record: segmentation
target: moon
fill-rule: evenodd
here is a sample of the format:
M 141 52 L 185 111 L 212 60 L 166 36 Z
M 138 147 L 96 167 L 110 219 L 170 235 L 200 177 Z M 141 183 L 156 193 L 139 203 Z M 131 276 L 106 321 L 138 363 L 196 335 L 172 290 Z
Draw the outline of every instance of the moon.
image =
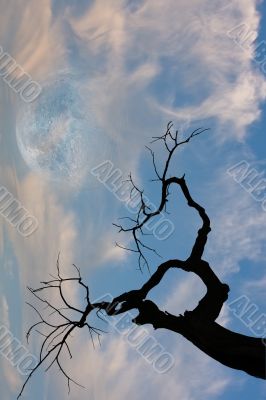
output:
M 16 134 L 18 147 L 23 158 L 28 167 L 33 170 L 46 176 L 48 179 L 64 181 L 75 185 L 80 183 L 88 173 L 88 167 L 93 158 L 93 154 L 99 146 L 99 133 L 96 126 L 93 114 L 89 109 L 88 98 L 84 94 L 82 84 L 72 75 L 68 73 L 58 74 L 58 75 L 47 81 L 42 85 L 42 90 L 39 96 L 33 103 L 25 105 L 18 114 L 16 128 Z

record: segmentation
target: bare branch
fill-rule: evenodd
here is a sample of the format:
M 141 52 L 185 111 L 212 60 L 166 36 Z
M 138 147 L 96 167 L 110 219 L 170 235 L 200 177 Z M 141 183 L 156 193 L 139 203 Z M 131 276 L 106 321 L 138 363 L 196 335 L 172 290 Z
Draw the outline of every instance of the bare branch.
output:
M 139 269 L 142 271 L 145 265 L 150 273 L 150 269 L 148 261 L 144 253 L 144 249 L 152 251 L 156 254 L 159 255 L 155 250 L 150 247 L 145 245 L 140 239 L 138 233 L 141 237 L 144 233 L 143 230 L 150 220 L 154 218 L 164 211 L 167 212 L 167 205 L 169 193 L 169 187 L 174 183 L 179 185 L 188 201 L 188 204 L 196 209 L 202 218 L 204 209 L 192 200 L 185 182 L 184 177 L 180 178 L 169 178 L 168 175 L 171 161 L 176 150 L 180 146 L 188 142 L 193 138 L 208 130 L 208 129 L 199 128 L 193 131 L 185 140 L 178 142 L 178 130 L 174 133 L 170 132 L 174 124 L 170 121 L 167 125 L 166 131 L 164 135 L 157 137 L 153 137 L 152 143 L 159 141 L 163 142 L 168 154 L 162 174 L 159 173 L 155 160 L 155 155 L 152 149 L 146 146 L 152 157 L 153 168 L 157 177 L 156 181 L 159 181 L 161 186 L 161 199 L 159 205 L 155 211 L 151 211 L 150 207 L 146 204 L 144 196 L 144 191 L 139 189 L 132 179 L 132 175 L 130 173 L 128 181 L 132 184 L 132 190 L 134 190 L 140 195 L 140 204 L 134 223 L 133 227 L 125 227 L 120 224 L 114 224 L 119 230 L 119 232 L 131 232 L 135 246 L 135 249 L 124 248 L 125 250 L 132 251 L 139 254 L 138 261 Z M 197 252 L 198 256 L 202 250 L 204 240 L 206 241 L 206 228 L 199 230 L 198 236 L 192 256 L 194 257 Z

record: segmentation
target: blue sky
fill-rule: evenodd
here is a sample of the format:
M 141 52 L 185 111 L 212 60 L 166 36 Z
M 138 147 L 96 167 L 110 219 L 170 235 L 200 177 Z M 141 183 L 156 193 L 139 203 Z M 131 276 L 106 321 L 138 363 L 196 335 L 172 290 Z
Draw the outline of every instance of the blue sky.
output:
M 1 183 L 38 221 L 38 228 L 31 236 L 23 237 L 1 214 L 0 237 L 1 266 L 0 301 L 0 321 L 26 345 L 25 332 L 36 317 L 25 303 L 30 299 L 26 286 L 35 286 L 54 271 L 59 249 L 62 268 L 70 274 L 72 262 L 78 264 L 94 298 L 109 293 L 114 295 L 140 286 L 149 276 L 147 271 L 138 272 L 136 258 L 114 246 L 115 240 L 130 246 L 130 237 L 118 235 L 112 223 L 128 213 L 125 205 L 91 173 L 91 169 L 108 160 L 126 178 L 130 171 L 151 201 L 158 201 L 158 185 L 147 182 L 153 174 L 148 153 L 144 148 L 152 136 L 162 135 L 169 119 L 184 137 L 195 128 L 203 126 L 211 129 L 180 150 L 173 161 L 172 172 L 180 176 L 185 173 L 192 194 L 206 209 L 211 219 L 212 229 L 205 254 L 215 271 L 231 288 L 229 302 L 245 294 L 256 305 L 261 316 L 265 313 L 266 259 L 265 231 L 266 211 L 227 171 L 243 159 L 265 179 L 266 77 L 262 67 L 254 58 L 256 46 L 266 39 L 265 21 L 266 11 L 264 3 L 253 0 L 194 0 L 190 1 L 160 0 L 75 1 L 67 0 L 22 0 L 18 2 L 0 0 L 3 12 L 0 17 L 0 45 L 43 88 L 40 96 L 29 105 L 0 78 L 0 141 Z M 127 400 L 162 399 L 171 394 L 183 400 L 253 398 L 260 400 L 265 398 L 265 384 L 240 372 L 231 370 L 210 359 L 181 337 L 170 332 L 154 332 L 147 326 L 148 331 L 175 359 L 175 366 L 167 374 L 159 375 L 118 332 L 111 332 L 102 338 L 102 347 L 93 348 L 89 338 L 85 334 L 75 335 L 72 342 L 74 357 L 66 367 L 87 389 L 72 388 L 69 399 Z M 171 271 L 149 296 L 163 309 L 177 315 L 196 305 L 204 292 L 203 284 L 191 274 Z M 200 222 L 193 211 L 188 210 L 181 196 L 172 191 L 169 218 L 175 229 L 169 240 L 151 242 L 159 249 L 164 258 L 185 258 L 191 247 Z M 43 369 L 32 379 L 24 394 L 27 399 L 67 398 L 67 383 L 55 369 L 45 373 Z M 15 399 L 23 379 L 15 368 L 1 356 L 1 395 L 4 400 Z M 218 322 L 229 328 L 252 336 L 253 332 L 226 305 Z M 241 24 L 258 38 L 246 45 L 228 33 Z M 78 290 L 68 287 L 68 295 L 76 303 L 83 301 Z M 27 348 L 35 355 L 38 351 L 39 337 L 35 335 Z M 157 146 L 156 154 L 160 164 L 166 154 Z M 153 272 L 161 260 L 152 256 L 150 264 Z

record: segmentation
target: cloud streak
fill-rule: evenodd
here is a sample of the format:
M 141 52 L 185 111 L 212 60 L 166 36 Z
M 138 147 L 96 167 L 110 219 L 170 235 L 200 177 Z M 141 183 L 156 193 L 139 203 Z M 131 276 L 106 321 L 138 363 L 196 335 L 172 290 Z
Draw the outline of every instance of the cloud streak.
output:
M 95 122 L 98 146 L 92 149 L 97 160 L 109 159 L 126 174 L 131 170 L 142 179 L 143 173 L 138 169 L 143 147 L 151 136 L 159 135 L 168 119 L 174 119 L 179 124 L 187 120 L 193 125 L 212 120 L 217 128 L 214 139 L 219 145 L 226 140 L 244 140 L 248 134 L 248 127 L 260 117 L 260 106 L 266 95 L 265 77 L 254 67 L 251 58 L 254 44 L 250 51 L 243 51 L 227 35 L 228 30 L 244 21 L 251 30 L 258 31 L 259 17 L 254 0 L 235 0 L 227 3 L 223 1 L 146 0 L 135 2 L 120 0 L 110 2 L 99 0 L 92 2 L 81 16 L 66 6 L 61 14 L 53 15 L 52 6 L 49 0 L 32 1 L 3 1 L 4 16 L 0 17 L 1 44 L 36 80 L 49 81 L 51 72 L 55 76 L 63 67 L 68 71 L 79 73 L 78 82 L 87 95 L 88 108 Z M 58 250 L 62 252 L 62 264 L 69 264 L 79 258 L 88 269 L 107 262 L 124 260 L 121 251 L 112 247 L 114 235 L 111 231 L 111 223 L 119 205 L 108 197 L 104 187 L 97 186 L 90 177 L 82 183 L 80 195 L 67 190 L 63 181 L 56 187 L 24 166 L 23 173 L 16 174 L 16 169 L 23 161 L 17 159 L 11 167 L 3 171 L 4 180 L 9 181 L 9 187 L 39 220 L 39 230 L 26 243 L 8 226 L 7 231 L 20 267 L 20 283 L 23 288 L 31 282 L 37 282 L 53 271 Z M 83 340 L 76 345 L 74 374 L 78 375 L 83 383 L 89 383 L 92 398 L 118 400 L 150 397 L 163 398 L 170 392 L 185 400 L 218 397 L 232 383 L 229 373 L 185 342 L 171 336 L 171 347 L 175 352 L 177 363 L 174 373 L 166 377 L 160 377 L 147 367 L 120 338 L 106 339 L 103 350 L 94 352 L 86 349 L 91 345 Z M 214 229 L 210 239 L 208 254 L 219 270 L 225 274 L 238 270 L 240 261 L 244 258 L 254 261 L 265 259 L 263 247 L 265 216 L 244 193 L 240 195 L 233 182 L 227 182 L 228 176 L 222 175 L 213 185 L 214 190 L 224 188 L 224 195 L 218 199 L 213 196 L 215 207 L 220 207 L 221 212 L 213 216 Z M 203 292 L 196 281 L 184 281 L 177 292 L 171 293 L 167 302 L 172 308 L 187 306 L 186 298 L 194 291 L 192 302 Z M 14 122 L 9 111 L 11 101 L 3 108 L 12 121 L 5 133 L 15 135 Z M 56 398 L 65 398 L 62 386 L 52 377 L 53 385 L 58 385 Z M 74 390 L 72 399 L 85 399 L 89 394 Z M 229 322 L 225 311 L 223 323 Z M 50 143 L 41 143 L 44 150 Z M 15 101 L 18 111 L 22 105 Z M 4 155 L 5 160 L 9 164 L 9 156 Z M 66 121 L 59 121 L 64 128 Z

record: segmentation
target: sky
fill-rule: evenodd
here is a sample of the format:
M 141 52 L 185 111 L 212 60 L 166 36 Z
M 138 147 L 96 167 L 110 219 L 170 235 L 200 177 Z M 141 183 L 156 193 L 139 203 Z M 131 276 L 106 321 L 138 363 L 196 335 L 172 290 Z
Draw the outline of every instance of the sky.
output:
M 115 246 L 116 241 L 127 246 L 133 245 L 130 236 L 119 234 L 112 223 L 129 214 L 125 201 L 117 192 L 118 185 L 131 174 L 153 204 L 158 202 L 158 183 L 150 182 L 154 175 L 150 155 L 145 149 L 152 137 L 162 135 L 169 120 L 184 138 L 199 126 L 210 129 L 179 150 L 173 161 L 171 173 L 185 177 L 194 199 L 204 206 L 210 217 L 212 229 L 204 255 L 222 281 L 230 285 L 228 304 L 223 307 L 219 322 L 228 328 L 252 336 L 258 334 L 257 319 L 265 317 L 266 259 L 265 231 L 266 215 L 265 186 L 266 60 L 264 65 L 266 33 L 266 9 L 263 1 L 247 0 L 156 0 L 78 0 L 0 0 L 1 9 L 0 22 L 0 161 L 1 165 L 0 196 L 7 193 L 27 211 L 32 229 L 11 223 L 3 211 L 5 207 L 0 199 L 0 250 L 1 256 L 0 321 L 31 355 L 37 356 L 41 337 L 35 333 L 27 345 L 25 334 L 30 325 L 38 320 L 26 302 L 34 302 L 26 286 L 37 287 L 55 271 L 58 252 L 64 274 L 73 274 L 72 263 L 78 265 L 94 299 L 107 295 L 114 296 L 141 286 L 150 276 L 146 267 L 140 273 L 135 255 Z M 242 372 L 230 369 L 209 358 L 179 335 L 145 326 L 146 331 L 174 360 L 173 367 L 162 375 L 112 322 L 94 349 L 86 332 L 75 333 L 71 341 L 73 360 L 65 360 L 66 368 L 86 389 L 72 385 L 69 396 L 66 381 L 56 367 L 47 371 L 43 367 L 32 377 L 23 394 L 24 399 L 37 399 L 143 400 L 149 397 L 158 400 L 170 395 L 183 400 L 253 398 L 261 400 L 266 398 L 265 383 Z M 184 259 L 188 256 L 200 223 L 197 214 L 187 208 L 181 195 L 174 189 L 169 202 L 169 214 L 161 215 L 174 230 L 168 239 L 153 236 L 147 240 L 160 251 L 164 260 L 174 257 Z M 149 296 L 160 308 L 176 315 L 193 308 L 204 294 L 204 286 L 194 275 L 171 270 Z M 5 358 L 0 348 L 0 375 L 1 395 L 4 400 L 15 399 L 26 377 Z M 33 100 L 14 86 L 17 71 L 26 73 L 37 95 Z M 118 176 L 116 181 L 103 183 L 93 171 L 103 164 Z M 82 304 L 84 294 L 73 285 L 65 288 L 72 302 Z M 2 57 L 6 52 L 18 68 L 6 78 Z M 243 318 L 234 303 L 244 298 L 245 307 L 256 311 L 256 315 Z M 166 154 L 160 146 L 155 146 L 158 165 L 162 166 Z M 148 253 L 151 272 L 163 261 Z

